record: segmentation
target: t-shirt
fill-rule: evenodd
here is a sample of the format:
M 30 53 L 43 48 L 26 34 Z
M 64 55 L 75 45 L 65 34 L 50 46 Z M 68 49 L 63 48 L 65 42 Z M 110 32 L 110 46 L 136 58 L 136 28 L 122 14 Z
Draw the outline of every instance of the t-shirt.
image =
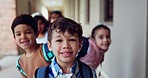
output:
M 46 62 L 43 55 L 42 51 L 42 47 L 40 46 L 36 53 L 33 55 L 29 57 L 26 57 L 25 54 L 23 54 L 19 61 L 19 63 L 21 67 L 27 75 L 28 78 L 33 78 L 35 73 L 35 70 L 40 67 L 46 66 L 50 64 L 50 62 Z M 27 78 L 25 76 L 22 78 Z
M 37 44 L 46 43 L 47 43 L 48 39 L 47 41 L 48 33 L 47 31 L 45 34 L 45 37 L 41 38 L 36 38 L 36 40 Z
M 89 45 L 87 51 L 87 55 L 86 53 L 85 56 L 81 57 L 80 56 L 80 61 L 81 61 L 95 69 L 96 69 L 103 60 L 104 56 L 104 52 L 101 52 L 96 43 L 93 39 L 89 38 L 91 39 L 88 39 Z M 84 53 L 82 52 L 85 50 L 82 49 L 84 49 L 83 46 L 81 50 L 83 50 L 83 51 L 81 51 L 78 53 L 80 54 Z M 83 44 L 84 46 L 88 44 Z M 84 52 L 85 54 L 86 52 Z

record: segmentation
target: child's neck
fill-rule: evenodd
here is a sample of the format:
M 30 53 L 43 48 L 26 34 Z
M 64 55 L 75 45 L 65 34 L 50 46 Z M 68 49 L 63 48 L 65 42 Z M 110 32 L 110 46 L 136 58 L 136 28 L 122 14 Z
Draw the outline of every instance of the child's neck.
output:
M 33 56 L 37 51 L 39 47 L 39 45 L 34 45 L 31 49 L 27 49 L 25 53 L 25 56 L 28 57 Z
M 44 33 L 40 33 L 38 36 L 38 38 L 42 38 L 46 36 L 45 35 Z

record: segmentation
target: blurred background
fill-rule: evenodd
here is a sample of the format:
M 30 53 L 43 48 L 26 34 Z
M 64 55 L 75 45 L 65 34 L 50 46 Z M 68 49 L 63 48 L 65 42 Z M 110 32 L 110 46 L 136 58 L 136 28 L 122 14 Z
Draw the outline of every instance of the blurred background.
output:
M 0 0 L 0 68 L 1 66 L 0 73 L 0 78 L 9 78 L 7 77 L 15 78 L 19 78 L 20 76 L 18 72 L 15 68 L 15 62 L 21 53 L 21 50 L 16 46 L 10 27 L 13 20 L 17 15 L 24 14 L 24 13 L 28 14 L 32 14 L 36 12 L 39 12 L 43 14 L 47 20 L 49 19 L 49 15 L 51 11 L 53 11 L 57 10 L 62 12 L 64 16 L 72 19 L 81 24 L 83 28 L 83 32 L 84 32 L 83 36 L 89 37 L 91 32 L 92 28 L 99 24 L 103 24 L 102 23 L 106 25 L 111 29 L 111 33 L 112 43 L 109 50 L 108 51 L 105 55 L 105 58 L 103 63 L 102 68 L 104 74 L 104 78 L 148 78 L 148 9 L 147 0 Z

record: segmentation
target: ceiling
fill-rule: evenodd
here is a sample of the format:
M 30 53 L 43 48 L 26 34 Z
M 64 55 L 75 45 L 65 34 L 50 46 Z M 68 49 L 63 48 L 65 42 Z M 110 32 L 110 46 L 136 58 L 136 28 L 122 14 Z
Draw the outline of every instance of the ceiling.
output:
M 64 2 L 64 0 L 41 0 L 43 4 L 47 7 L 59 7 L 63 6 Z

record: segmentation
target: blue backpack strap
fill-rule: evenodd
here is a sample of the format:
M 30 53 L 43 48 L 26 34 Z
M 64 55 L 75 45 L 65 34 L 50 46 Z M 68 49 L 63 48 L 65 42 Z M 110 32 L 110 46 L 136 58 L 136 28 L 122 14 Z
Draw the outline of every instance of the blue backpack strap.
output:
M 77 58 L 80 59 L 82 57 L 84 57 L 87 53 L 87 52 L 89 45 L 89 41 L 88 40 L 90 39 L 83 36 L 82 39 L 82 45 L 81 49 L 78 54 Z
M 93 72 L 91 68 L 89 66 L 82 62 L 78 60 L 80 69 L 80 72 L 82 75 L 81 74 L 82 78 L 93 78 Z
M 27 77 L 27 75 L 23 69 L 21 67 L 19 63 L 20 57 L 19 58 L 16 62 L 16 67 L 20 72 L 21 74 Z
M 49 51 L 47 43 L 45 44 L 43 44 L 42 47 L 43 54 L 46 61 L 50 62 L 54 56 L 53 52 L 51 51 Z
M 35 78 L 48 78 L 48 66 L 46 66 L 36 69 L 35 74 Z

